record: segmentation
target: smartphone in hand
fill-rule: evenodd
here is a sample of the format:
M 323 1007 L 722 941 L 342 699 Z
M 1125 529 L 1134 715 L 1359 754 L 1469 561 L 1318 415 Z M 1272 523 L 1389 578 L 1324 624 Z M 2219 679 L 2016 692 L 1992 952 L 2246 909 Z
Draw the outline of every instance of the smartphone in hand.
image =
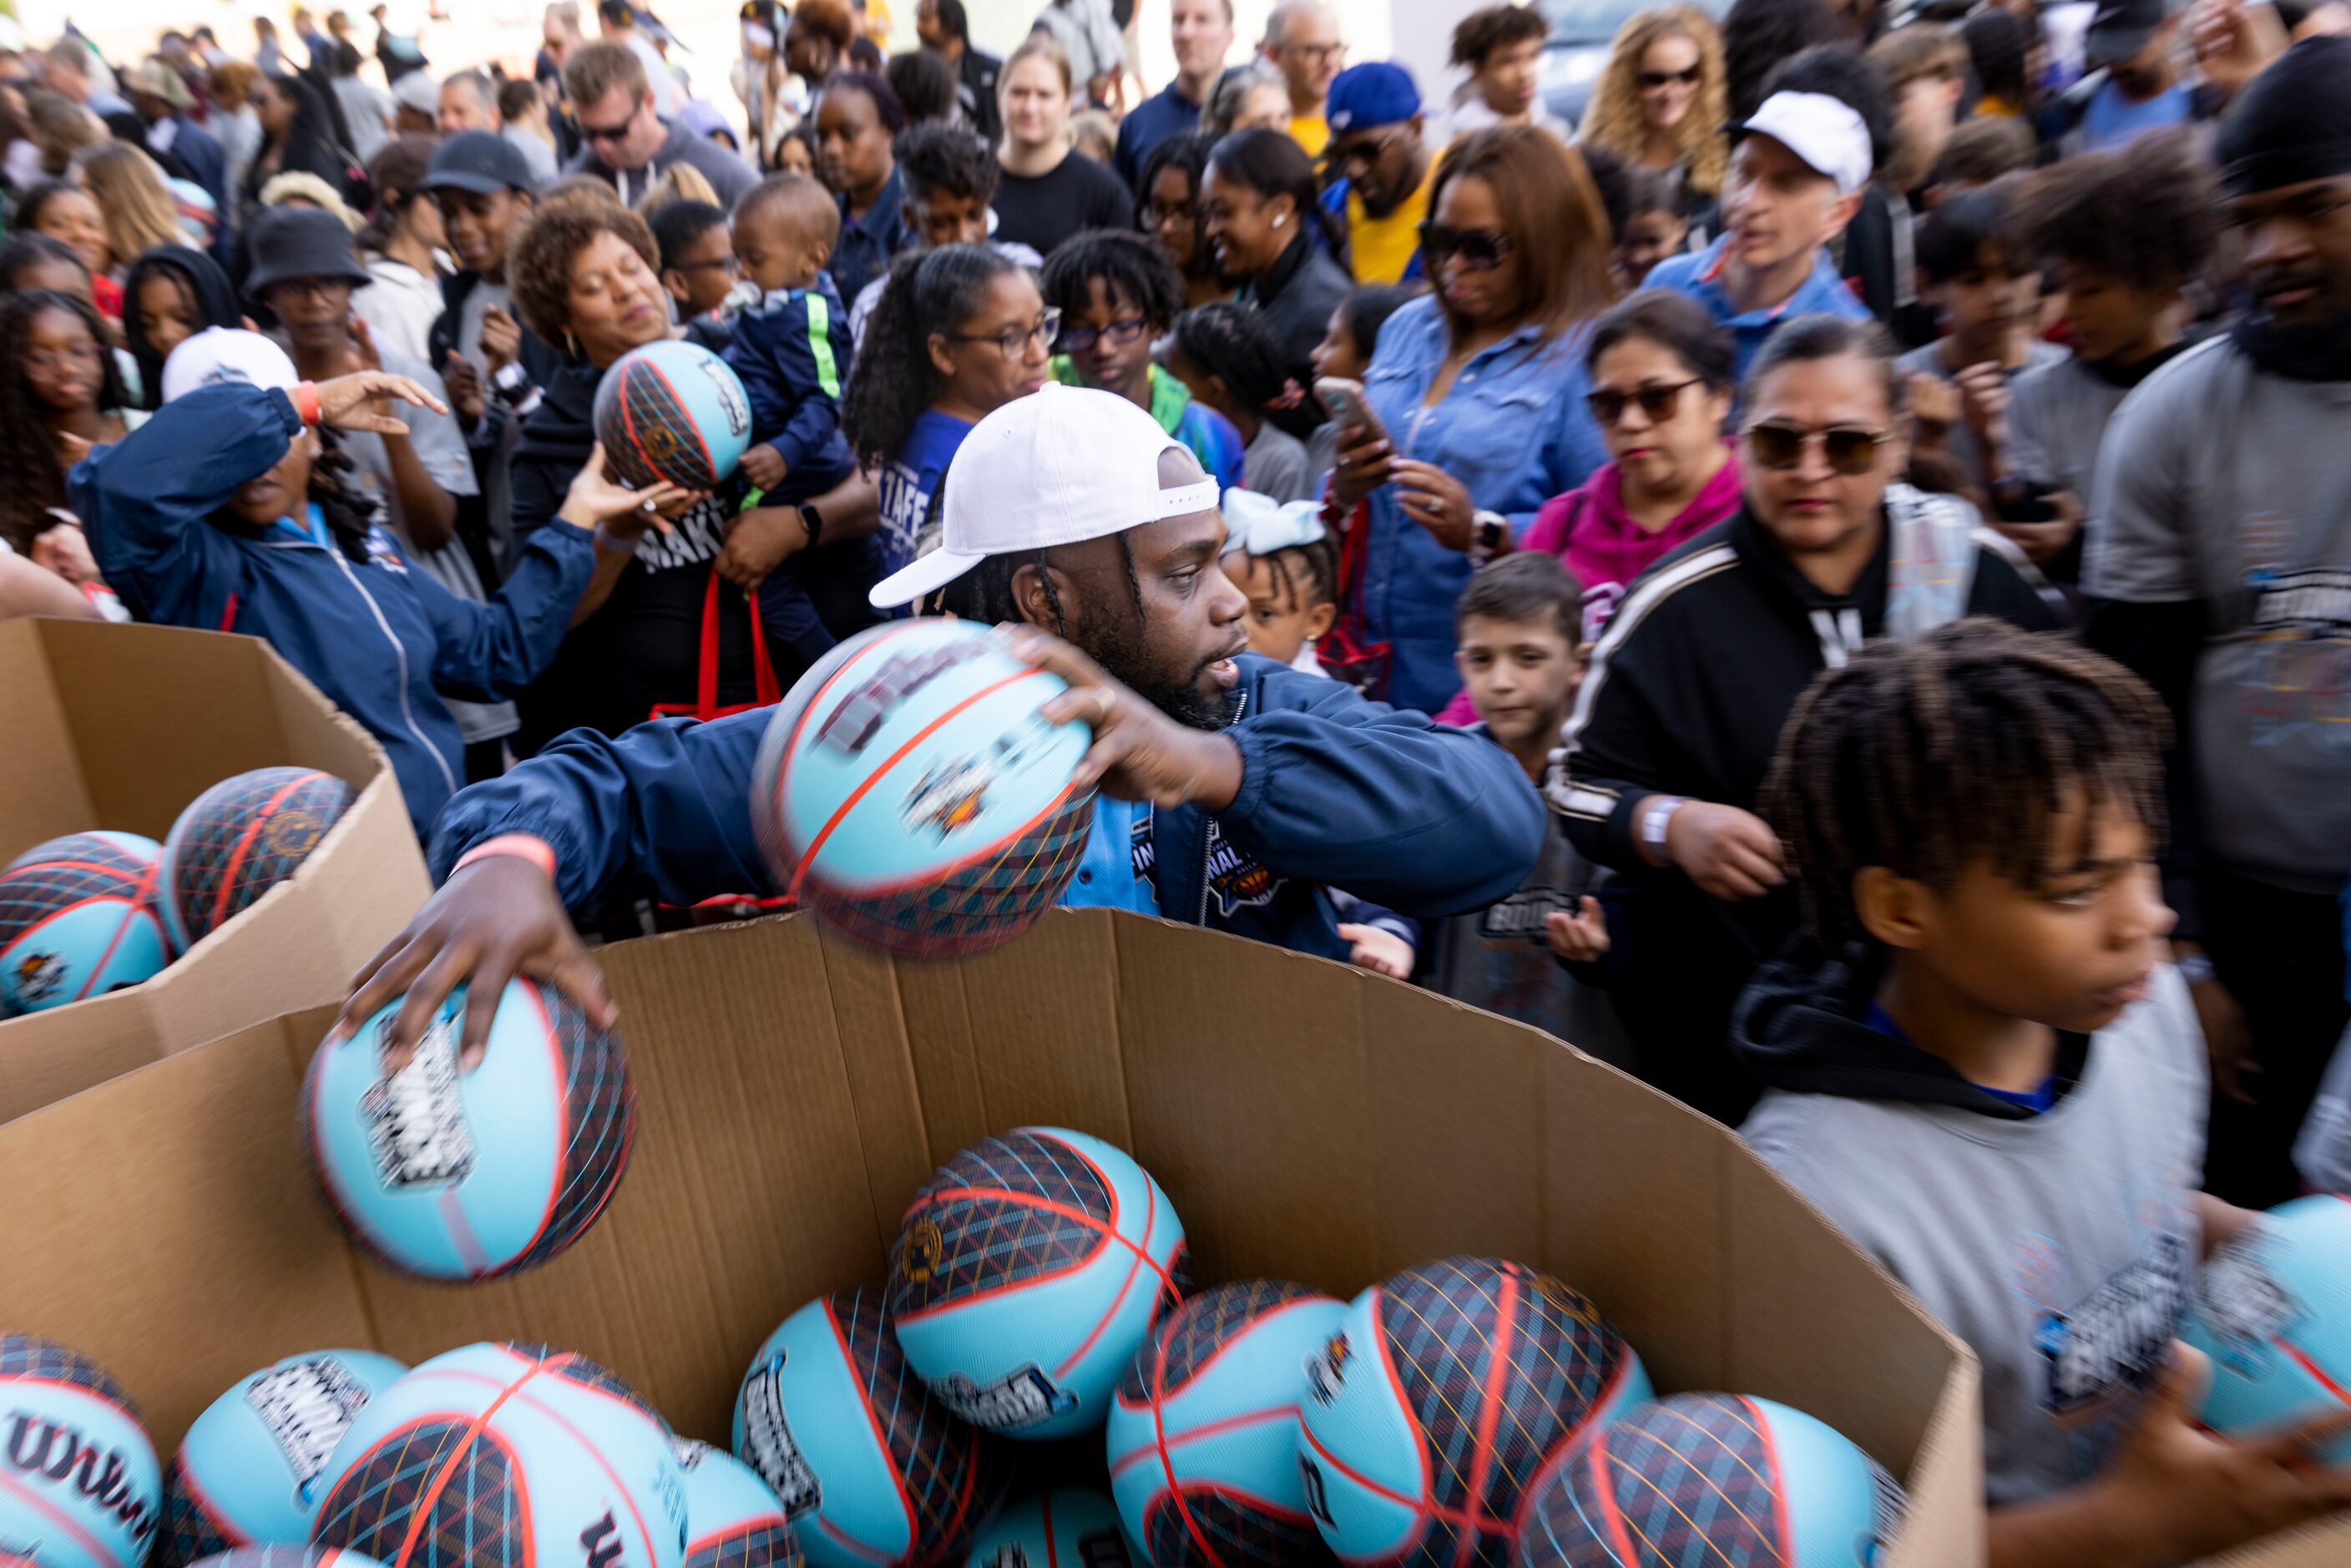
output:
M 1386 439 L 1386 433 L 1365 400 L 1361 383 L 1351 379 L 1332 377 L 1319 377 L 1313 384 L 1317 397 L 1338 423 L 1366 432 L 1371 439 Z

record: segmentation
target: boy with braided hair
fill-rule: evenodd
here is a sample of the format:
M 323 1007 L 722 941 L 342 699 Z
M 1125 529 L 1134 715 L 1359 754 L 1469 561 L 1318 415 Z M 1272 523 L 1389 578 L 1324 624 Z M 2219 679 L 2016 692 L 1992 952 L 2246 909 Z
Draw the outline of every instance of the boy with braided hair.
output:
M 2141 1565 L 2202 1557 L 2351 1502 L 2351 1472 L 2298 1464 L 2307 1445 L 2343 1421 L 2237 1442 L 2196 1427 L 2203 1359 L 2173 1340 L 2201 1257 L 2257 1219 L 2196 1190 L 2203 1150 L 2206 1064 L 2195 1013 L 2163 944 L 2173 924 L 2152 863 L 2163 826 L 2162 705 L 2125 669 L 2067 641 L 1974 618 L 1907 642 L 1874 641 L 1816 682 L 1790 716 L 1762 792 L 1761 810 L 1783 842 L 1813 947 L 1764 968 L 1740 1001 L 1733 1048 L 1769 1091 L 1743 1128 L 1750 1143 L 1971 1346 L 1981 1362 L 1991 1563 Z

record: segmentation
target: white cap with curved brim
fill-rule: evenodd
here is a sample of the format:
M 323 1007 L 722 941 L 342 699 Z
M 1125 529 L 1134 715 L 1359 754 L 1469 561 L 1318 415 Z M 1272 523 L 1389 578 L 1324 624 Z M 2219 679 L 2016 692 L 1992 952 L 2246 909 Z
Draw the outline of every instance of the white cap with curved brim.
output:
M 990 556 L 1025 552 L 1115 535 L 1149 522 L 1217 509 L 1219 490 L 1213 476 L 1163 489 L 1157 462 L 1168 449 L 1186 451 L 1148 412 L 1123 396 L 1050 382 L 1035 393 L 1016 400 L 985 417 L 963 440 L 946 474 L 940 546 L 874 586 L 868 598 L 874 607 L 888 609 L 914 602 L 963 575 Z
M 165 359 L 161 380 L 162 401 L 167 403 L 202 387 L 225 383 L 253 385 L 266 390 L 292 391 L 301 380 L 291 360 L 276 342 L 257 332 L 240 329 L 210 328 L 185 340 Z
M 1843 100 L 1822 93 L 1782 91 L 1770 95 L 1755 113 L 1736 128 L 1740 133 L 1761 134 L 1777 141 L 1817 173 L 1832 181 L 1841 196 L 1861 189 L 1870 182 L 1874 160 L 1873 143 L 1864 118 Z

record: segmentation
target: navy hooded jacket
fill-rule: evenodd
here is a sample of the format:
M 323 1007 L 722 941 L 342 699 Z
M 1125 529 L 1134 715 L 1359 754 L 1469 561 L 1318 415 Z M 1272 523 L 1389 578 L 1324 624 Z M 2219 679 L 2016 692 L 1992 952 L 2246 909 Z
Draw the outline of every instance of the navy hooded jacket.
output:
M 1137 866 L 1146 864 L 1163 915 L 1344 961 L 1325 883 L 1413 916 L 1434 917 L 1479 908 L 1514 893 L 1531 871 L 1543 839 L 1542 807 L 1515 759 L 1480 737 L 1365 700 L 1346 685 L 1249 654 L 1240 655 L 1242 715 L 1228 730 L 1243 756 L 1243 780 L 1233 802 L 1213 817 L 1195 806 L 1156 809 L 1140 821 Z M 614 892 L 644 893 L 680 906 L 727 893 L 779 891 L 757 843 L 749 811 L 754 758 L 770 715 L 759 709 L 705 723 L 672 719 L 642 725 L 617 737 L 574 730 L 505 775 L 460 792 L 438 822 L 427 859 L 439 878 L 469 849 L 506 832 L 535 835 L 554 849 L 559 894 L 572 910 L 599 909 Z
M 259 635 L 384 746 L 420 838 L 464 779 L 464 746 L 458 726 L 438 692 L 483 702 L 510 699 L 551 660 L 596 565 L 590 534 L 567 525 L 536 531 L 503 589 L 486 604 L 460 600 L 407 562 L 381 527 L 371 528 L 363 562 L 285 522 L 266 529 L 207 521 L 240 486 L 277 464 L 304 426 L 287 394 L 239 383 L 203 388 L 166 405 L 122 442 L 96 449 L 70 472 L 71 497 L 104 578 L 140 621 Z

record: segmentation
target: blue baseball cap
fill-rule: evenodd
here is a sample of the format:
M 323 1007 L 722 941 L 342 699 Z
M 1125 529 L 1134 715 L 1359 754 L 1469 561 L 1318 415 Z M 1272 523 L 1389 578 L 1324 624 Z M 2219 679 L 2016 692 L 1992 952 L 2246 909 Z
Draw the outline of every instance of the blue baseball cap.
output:
M 1405 121 L 1422 113 L 1422 100 L 1413 76 L 1405 67 L 1387 61 L 1374 61 L 1353 66 L 1338 73 L 1327 92 L 1326 120 L 1331 131 L 1338 134 Z

